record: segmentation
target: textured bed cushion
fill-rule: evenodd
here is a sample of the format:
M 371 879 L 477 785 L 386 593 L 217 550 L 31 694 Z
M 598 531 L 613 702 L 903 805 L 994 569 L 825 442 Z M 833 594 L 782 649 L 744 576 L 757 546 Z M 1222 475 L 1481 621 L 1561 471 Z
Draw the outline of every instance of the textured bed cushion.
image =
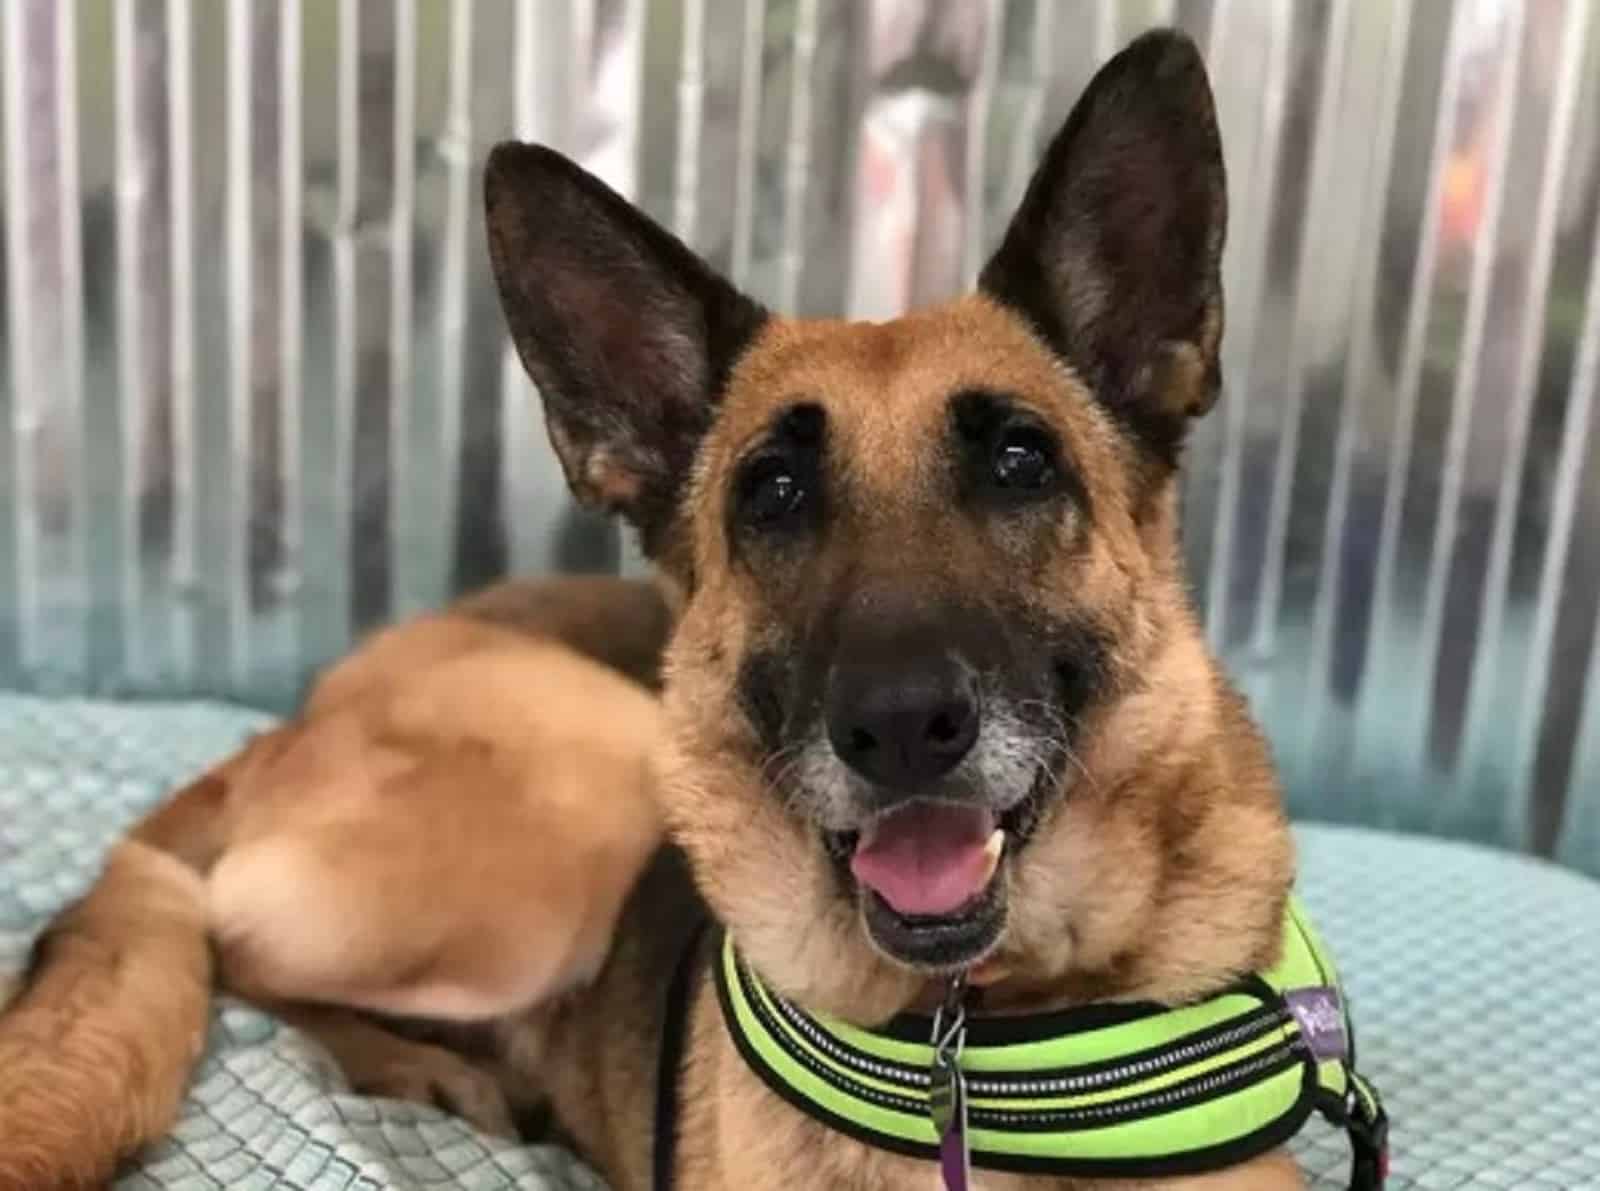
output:
M 1301 827 L 1303 890 L 1346 971 L 1358 1019 L 1363 1065 L 1383 1088 L 1395 1121 L 1395 1187 L 1600 1187 L 1600 885 L 1541 864 L 1458 845 L 1342 829 Z M 207 1053 L 175 1137 L 150 1151 L 119 1185 L 124 1188 L 299 1188 L 330 1191 L 441 1188 L 597 1188 L 599 1182 L 561 1152 L 490 1142 L 436 1111 L 351 1095 L 316 1046 L 244 1005 L 220 1004 Z M 257 714 L 213 704 L 131 705 L 0 696 L 0 971 L 20 963 L 30 939 L 46 917 L 89 882 L 103 850 L 132 815 L 267 721 Z M 1347 1160 L 1342 1140 L 1322 1130 L 1300 1140 L 1301 1158 L 1323 1186 L 1339 1186 Z

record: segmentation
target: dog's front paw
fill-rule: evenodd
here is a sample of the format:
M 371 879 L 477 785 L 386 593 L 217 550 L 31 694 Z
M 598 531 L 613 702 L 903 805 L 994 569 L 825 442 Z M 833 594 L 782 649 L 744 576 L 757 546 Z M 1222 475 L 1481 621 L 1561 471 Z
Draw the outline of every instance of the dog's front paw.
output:
M 423 1044 L 411 1044 L 351 1082 L 354 1090 L 363 1094 L 404 1100 L 430 1105 L 462 1118 L 482 1132 L 509 1138 L 518 1137 L 511 1110 L 496 1078 L 445 1049 Z

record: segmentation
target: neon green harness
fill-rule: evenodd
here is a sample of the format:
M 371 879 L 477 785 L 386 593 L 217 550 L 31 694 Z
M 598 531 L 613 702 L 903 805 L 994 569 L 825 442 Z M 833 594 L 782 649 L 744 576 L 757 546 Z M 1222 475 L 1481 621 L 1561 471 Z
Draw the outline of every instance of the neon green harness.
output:
M 1351 1187 L 1380 1188 L 1385 1172 L 1385 1117 L 1374 1089 L 1354 1071 L 1351 1025 L 1330 956 L 1296 900 L 1290 901 L 1285 918 L 1282 958 L 1273 969 L 1244 979 L 1207 1001 L 1180 1007 L 1105 1003 L 1029 1017 L 969 1019 L 958 1059 L 967 1094 L 971 1159 L 973 1167 L 1083 1177 L 1157 1177 L 1217 1171 L 1265 1153 L 1297 1133 L 1315 1108 L 1350 1133 L 1356 1154 Z M 932 1160 L 938 1153 L 929 1100 L 934 1020 L 907 1014 L 872 1032 L 804 1011 L 761 983 L 726 937 L 713 965 L 725 1022 L 742 1056 L 770 1088 L 799 1109 L 843 1133 L 880 1148 Z

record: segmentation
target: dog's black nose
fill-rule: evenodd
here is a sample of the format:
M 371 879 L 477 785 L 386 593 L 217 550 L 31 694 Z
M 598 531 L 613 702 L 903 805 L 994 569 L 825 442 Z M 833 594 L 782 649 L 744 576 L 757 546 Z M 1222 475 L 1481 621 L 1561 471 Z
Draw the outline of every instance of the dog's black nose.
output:
M 980 711 L 976 685 L 970 672 L 954 658 L 936 655 L 909 661 L 841 664 L 834 669 L 827 691 L 826 726 L 835 754 L 863 777 L 878 785 L 899 790 L 921 788 L 955 768 L 973 747 L 979 733 Z

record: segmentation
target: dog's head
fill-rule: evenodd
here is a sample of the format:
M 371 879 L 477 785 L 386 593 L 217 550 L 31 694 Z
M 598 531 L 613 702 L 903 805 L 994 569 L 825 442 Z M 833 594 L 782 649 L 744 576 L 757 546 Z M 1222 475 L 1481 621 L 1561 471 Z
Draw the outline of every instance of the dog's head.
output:
M 1290 861 L 1274 786 L 1258 739 L 1199 642 L 1178 562 L 1175 469 L 1188 422 L 1211 407 L 1218 390 L 1225 182 L 1210 90 L 1197 51 L 1177 34 L 1144 36 L 1101 70 L 1050 147 L 975 295 L 882 324 L 804 321 L 772 317 L 617 195 L 550 150 L 517 144 L 497 148 L 487 167 L 488 224 L 494 269 L 516 346 L 544 401 L 550 435 L 576 494 L 628 517 L 683 600 L 667 663 L 666 811 L 712 905 L 768 980 L 816 1007 L 866 1016 L 903 1007 L 931 974 L 968 967 L 1020 989 L 1179 992 L 1254 961 L 1273 938 Z

